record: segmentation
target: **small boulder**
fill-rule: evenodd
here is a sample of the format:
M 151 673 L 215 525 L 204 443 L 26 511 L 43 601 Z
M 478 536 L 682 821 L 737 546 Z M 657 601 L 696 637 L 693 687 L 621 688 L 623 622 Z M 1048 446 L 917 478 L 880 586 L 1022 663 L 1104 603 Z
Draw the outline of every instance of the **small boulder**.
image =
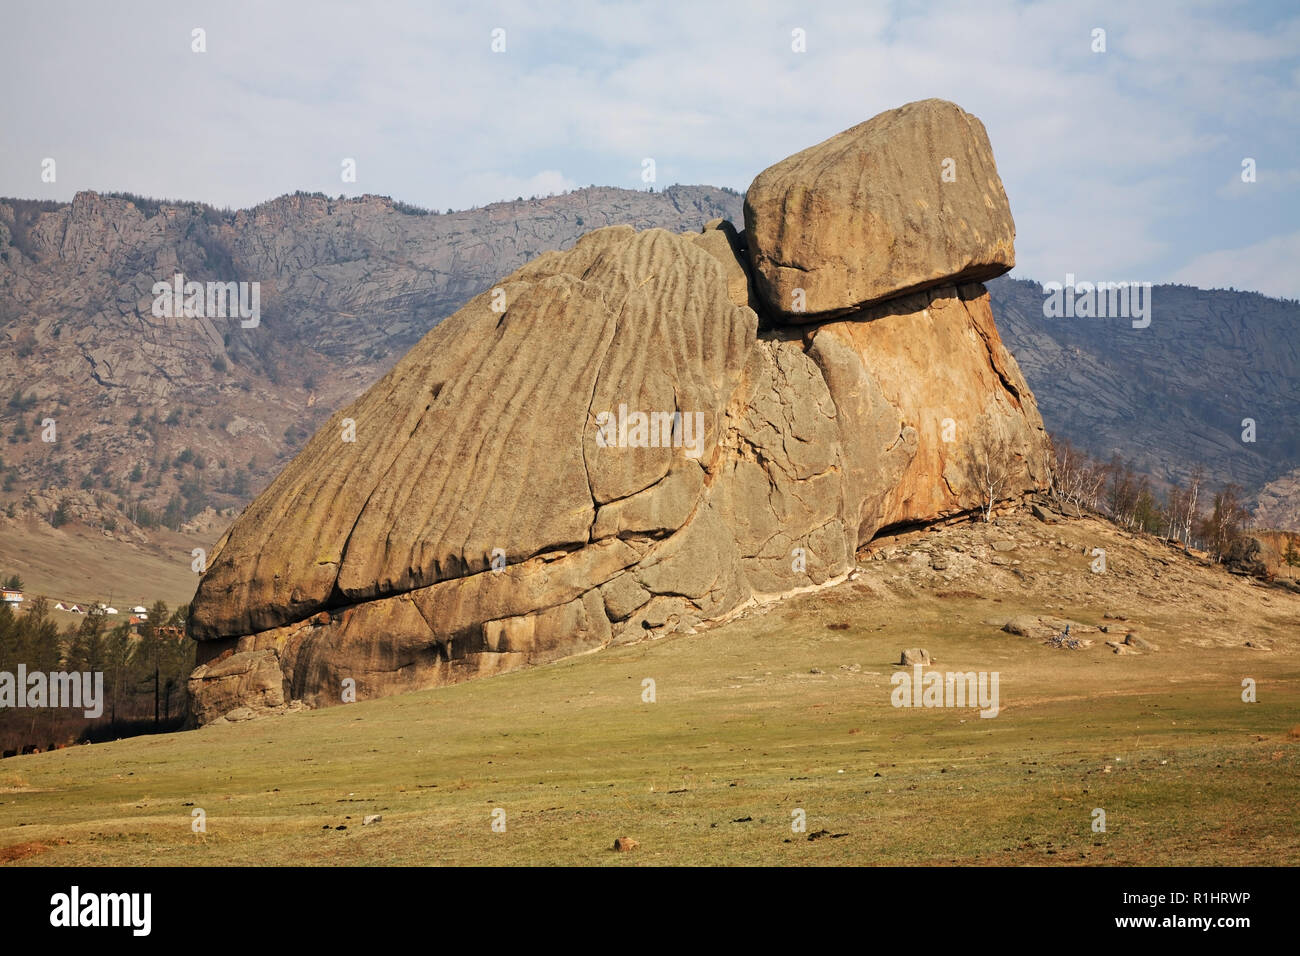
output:
M 1030 637 L 1037 637 L 1043 629 L 1041 622 L 1036 617 L 1024 616 L 1018 616 L 1005 623 L 1001 629 L 1005 632 L 1019 636 Z
M 903 651 L 900 658 L 899 664 L 909 666 L 918 665 L 931 665 L 935 663 L 929 654 L 927 650 L 920 648 L 911 648 Z
M 1129 646 L 1137 649 L 1143 651 L 1153 652 L 1158 650 L 1158 647 L 1133 633 L 1128 633 L 1125 638 L 1124 643 Z
M 370 815 L 366 815 L 363 819 L 363 826 L 381 822 L 383 818 L 381 814 L 372 814 Z
M 614 849 L 619 852 L 629 852 L 635 849 L 640 845 L 638 840 L 628 837 L 619 837 L 614 842 Z

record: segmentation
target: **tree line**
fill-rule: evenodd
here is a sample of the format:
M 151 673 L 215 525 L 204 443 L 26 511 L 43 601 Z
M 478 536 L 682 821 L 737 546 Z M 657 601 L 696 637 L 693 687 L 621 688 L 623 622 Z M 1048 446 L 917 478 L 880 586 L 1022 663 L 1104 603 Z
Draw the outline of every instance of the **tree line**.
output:
M 1210 553 L 1217 562 L 1233 555 L 1243 541 L 1251 520 L 1240 486 L 1232 482 L 1210 491 L 1203 466 L 1196 465 L 1185 482 L 1173 481 L 1164 491 L 1154 488 L 1149 476 L 1135 473 L 1132 462 L 1124 462 L 1117 452 L 1108 461 L 1090 456 L 1067 439 L 1054 437 L 1050 438 L 1056 461 L 1052 492 L 1060 501 L 1108 515 L 1116 524 L 1128 530 L 1139 530 Z
M 37 597 L 19 614 L 8 605 L 0 605 L 0 672 L 16 675 L 19 664 L 25 665 L 26 672 L 96 672 L 104 674 L 103 715 L 89 720 L 80 709 L 0 707 L 0 748 L 5 752 L 89 740 L 98 740 L 180 728 L 188 706 L 186 681 L 195 664 L 195 644 L 184 635 L 189 605 L 171 611 L 163 600 L 155 601 L 145 620 L 134 627 L 127 621 L 112 627 L 103 608 L 92 607 L 80 621 L 60 631 L 47 598 Z

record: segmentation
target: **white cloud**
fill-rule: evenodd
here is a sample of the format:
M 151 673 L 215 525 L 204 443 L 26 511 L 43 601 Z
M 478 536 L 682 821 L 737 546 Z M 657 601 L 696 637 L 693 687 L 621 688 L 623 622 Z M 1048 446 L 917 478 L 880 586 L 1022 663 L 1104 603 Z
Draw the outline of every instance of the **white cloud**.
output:
M 578 184 L 557 170 L 542 170 L 531 176 L 523 177 L 492 171 L 487 171 L 469 174 L 461 188 L 465 194 L 478 197 L 474 204 L 483 205 L 500 200 L 512 200 L 520 196 L 527 198 L 555 195 L 578 188 Z
M 1281 232 L 1300 217 L 1292 171 L 1300 92 L 1300 17 L 1231 3 L 1109 2 L 1083 10 L 1065 0 L 939 0 L 919 5 L 844 3 L 576 3 L 559 17 L 554 7 L 504 0 L 485 10 L 422 2 L 355 5 L 334 0 L 270 4 L 234 0 L 193 11 L 159 0 L 125 6 L 45 2 L 0 7 L 0 56 L 24 82 L 23 95 L 6 99 L 0 150 L 0 194 L 68 199 L 76 189 L 122 190 L 244 207 L 295 189 L 379 193 L 431 208 L 462 207 L 596 183 L 639 188 L 642 157 L 656 159 L 659 185 L 702 182 L 744 189 L 765 166 L 891 107 L 933 95 L 953 100 L 984 120 L 1016 218 L 1021 274 L 1044 277 L 1164 275 L 1218 244 Z M 1244 155 L 1259 159 L 1261 203 L 1206 202 L 1239 194 L 1229 180 Z M 189 31 L 196 23 L 208 29 L 208 54 L 190 53 Z M 40 183 L 40 158 L 59 161 L 57 185 Z M 341 158 L 357 159 L 357 183 L 340 181 Z M 490 52 L 491 29 L 507 29 L 507 53 Z M 1091 30 L 1106 28 L 1108 52 L 1091 53 Z M 807 30 L 807 53 L 791 51 L 790 31 Z
M 1300 232 L 1270 238 L 1241 248 L 1219 250 L 1197 256 L 1171 276 L 1171 281 L 1208 288 L 1232 288 L 1259 292 L 1273 297 L 1300 298 Z

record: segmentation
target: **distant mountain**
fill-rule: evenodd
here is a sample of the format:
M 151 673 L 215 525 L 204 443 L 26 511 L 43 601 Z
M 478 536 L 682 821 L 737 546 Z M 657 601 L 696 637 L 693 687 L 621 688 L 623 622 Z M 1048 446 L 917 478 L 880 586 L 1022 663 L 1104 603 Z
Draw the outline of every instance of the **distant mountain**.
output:
M 1152 287 L 1150 326 L 1135 329 L 1129 318 L 1045 318 L 1043 289 L 1038 283 L 1003 277 L 988 283 L 999 328 L 1033 389 L 1049 430 L 1106 459 L 1116 453 L 1159 481 L 1184 481 L 1194 466 L 1202 464 L 1212 485 L 1237 482 L 1255 499 L 1268 483 L 1274 483 L 1261 500 L 1260 522 L 1300 529 L 1300 346 L 1300 303 L 1269 298 L 1255 293 L 1165 285 Z
M 0 515 L 31 513 L 134 533 L 134 524 L 182 523 L 206 509 L 239 509 L 269 480 L 333 411 L 361 393 L 434 324 L 499 278 L 547 249 L 564 249 L 592 229 L 620 222 L 685 232 L 719 216 L 741 224 L 741 194 L 708 186 L 674 186 L 655 193 L 600 187 L 458 212 L 432 213 L 373 195 L 347 200 L 298 193 L 233 213 L 198 205 L 80 192 L 71 203 L 0 199 Z M 1214 484 L 1237 481 L 1261 501 L 1261 521 L 1300 529 L 1300 305 L 1246 293 L 1157 285 L 1151 326 L 1134 330 L 1126 319 L 1044 319 L 1039 285 L 1005 278 L 989 283 L 999 328 L 1027 376 L 1049 429 L 1102 457 L 1118 454 L 1161 480 L 1182 478 L 1199 461 Z M 238 317 L 154 317 L 154 286 L 179 274 L 194 282 L 259 282 L 259 325 L 245 329 Z M 1256 442 L 1241 442 L 1244 418 L 1255 419 Z M 51 417 L 56 441 L 41 441 Z

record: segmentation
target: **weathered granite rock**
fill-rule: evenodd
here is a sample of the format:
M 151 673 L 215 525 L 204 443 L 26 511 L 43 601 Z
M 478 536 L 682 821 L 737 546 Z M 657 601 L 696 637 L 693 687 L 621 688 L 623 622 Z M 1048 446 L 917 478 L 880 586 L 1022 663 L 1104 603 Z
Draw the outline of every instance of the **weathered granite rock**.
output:
M 728 297 L 741 292 L 715 249 L 666 232 L 615 227 L 590 234 L 567 253 L 545 255 L 502 282 L 504 312 L 489 291 L 440 325 L 367 394 L 332 420 L 236 523 L 219 546 L 194 602 L 190 632 L 203 643 L 193 685 L 200 722 L 253 694 L 264 707 L 282 704 L 263 691 L 267 654 L 283 668 L 285 696 L 317 706 L 341 702 L 345 679 L 352 678 L 357 698 L 442 683 L 718 619 L 758 595 L 820 584 L 847 571 L 853 548 L 841 525 L 833 414 L 825 385 L 798 343 L 758 343 L 755 312 Z M 782 362 L 802 371 L 801 386 L 821 386 L 817 402 L 782 394 Z M 788 433 L 798 415 L 823 428 L 810 456 Z M 736 472 L 762 484 L 761 500 L 736 499 Z M 761 462 L 752 453 L 771 442 Z
M 1046 437 L 1029 389 L 999 339 L 982 286 L 942 286 L 803 330 L 760 335 L 742 239 L 728 223 L 711 223 L 698 235 L 614 226 L 588 234 L 567 252 L 544 254 L 473 300 L 427 335 L 375 386 L 329 421 L 220 541 L 191 607 L 190 634 L 202 643 L 191 686 L 196 721 L 211 722 L 240 707 L 277 711 L 297 702 L 323 706 L 438 685 L 726 620 L 748 605 L 839 582 L 854 568 L 856 550 L 882 528 L 971 510 L 984 500 L 976 465 L 996 457 L 1002 498 L 1046 486 Z
M 1032 395 L 1015 362 L 1000 341 L 984 287 L 972 283 L 958 288 L 949 286 L 918 293 L 816 327 L 805 334 L 812 341 L 808 352 L 821 365 L 841 417 L 846 479 L 854 489 L 844 500 L 858 509 L 845 519 L 868 536 L 885 525 L 933 520 L 978 507 L 983 499 L 981 468 L 987 463 L 1003 475 L 1006 496 L 1049 483 L 1051 462 L 1046 433 Z
M 1014 266 L 1014 225 L 983 123 L 950 102 L 932 98 L 889 111 L 785 159 L 758 175 L 745 200 L 746 237 L 758 292 L 775 317 L 786 322 L 808 322 L 937 285 L 980 281 L 1000 275 Z
M 723 266 L 727 281 L 729 298 L 736 304 L 750 307 L 757 312 L 761 308 L 750 278 L 748 263 L 744 253 L 744 242 L 730 221 L 715 218 L 706 224 L 699 233 L 682 233 L 683 238 L 691 240 L 717 259 Z

